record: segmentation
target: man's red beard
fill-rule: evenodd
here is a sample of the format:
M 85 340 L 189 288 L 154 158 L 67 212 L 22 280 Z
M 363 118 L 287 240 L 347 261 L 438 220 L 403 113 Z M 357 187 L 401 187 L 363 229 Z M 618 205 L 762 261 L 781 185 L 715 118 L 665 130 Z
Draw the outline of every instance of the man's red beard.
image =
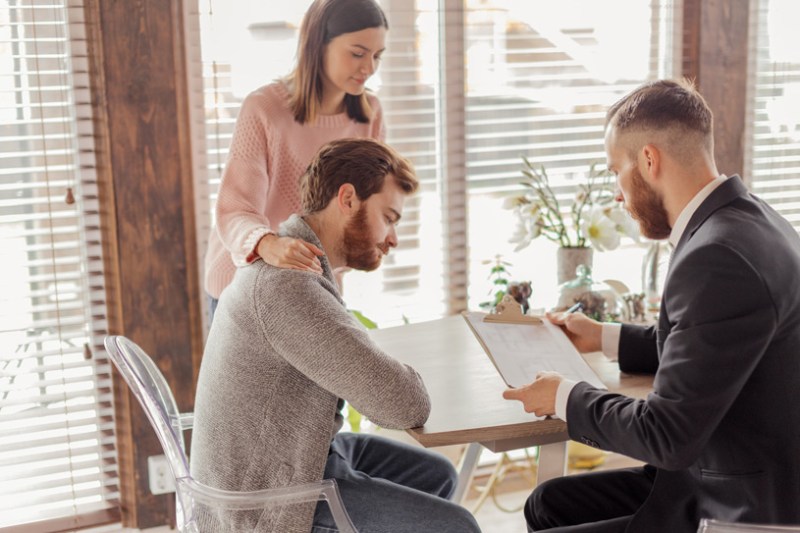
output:
M 362 204 L 358 211 L 345 228 L 343 239 L 343 251 L 347 266 L 358 270 L 369 271 L 377 269 L 381 264 L 383 255 L 388 253 L 388 245 L 372 243 L 367 221 L 366 205 Z
M 672 229 L 669 223 L 668 216 L 663 204 L 663 200 L 658 194 L 644 179 L 638 169 L 633 169 L 631 195 L 624 205 L 634 219 L 639 223 L 641 232 L 645 237 L 658 240 L 669 238 Z

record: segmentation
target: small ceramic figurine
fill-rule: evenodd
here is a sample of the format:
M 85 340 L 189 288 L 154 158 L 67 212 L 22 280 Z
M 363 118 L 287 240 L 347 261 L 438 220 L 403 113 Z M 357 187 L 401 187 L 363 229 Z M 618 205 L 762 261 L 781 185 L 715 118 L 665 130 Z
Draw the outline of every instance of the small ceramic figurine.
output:
M 623 297 L 629 309 L 629 315 L 633 321 L 645 321 L 645 304 L 644 306 L 645 293 L 626 293 Z
M 508 284 L 507 293 L 513 297 L 522 307 L 522 313 L 527 314 L 529 307 L 529 300 L 532 294 L 531 282 L 512 282 Z

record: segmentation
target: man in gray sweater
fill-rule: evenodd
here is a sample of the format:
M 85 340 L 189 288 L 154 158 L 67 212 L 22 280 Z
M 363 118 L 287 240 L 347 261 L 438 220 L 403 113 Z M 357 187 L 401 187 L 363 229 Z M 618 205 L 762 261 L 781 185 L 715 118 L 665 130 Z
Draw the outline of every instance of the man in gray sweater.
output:
M 423 425 L 430 413 L 430 400 L 421 378 L 413 368 L 400 363 L 381 350 L 346 310 L 332 272 L 342 267 L 374 271 L 397 241 L 395 226 L 401 217 L 405 198 L 419 186 L 410 163 L 385 144 L 367 139 L 341 139 L 323 147 L 300 180 L 304 217 L 295 215 L 282 225 L 278 236 L 290 244 L 303 241 L 314 246 L 297 245 L 297 267 L 279 269 L 260 260 L 240 269 L 221 296 L 207 341 L 198 381 L 190 469 L 199 481 L 227 490 L 248 491 L 336 478 L 346 509 L 361 532 L 480 531 L 471 514 L 449 500 L 457 477 L 451 464 L 440 455 L 373 435 L 340 433 L 344 400 L 379 426 L 399 430 Z M 239 512 L 224 516 L 202 515 L 204 531 L 336 532 L 327 504 L 297 504 L 270 511 Z

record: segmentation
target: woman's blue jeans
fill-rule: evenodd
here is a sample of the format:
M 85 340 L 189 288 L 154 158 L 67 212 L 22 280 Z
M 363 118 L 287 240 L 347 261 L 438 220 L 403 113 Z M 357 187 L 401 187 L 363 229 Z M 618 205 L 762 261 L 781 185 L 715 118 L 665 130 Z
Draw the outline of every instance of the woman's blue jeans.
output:
M 207 294 L 209 304 L 208 306 L 209 320 L 208 319 L 209 328 L 213 320 L 213 319 L 219 300 Z

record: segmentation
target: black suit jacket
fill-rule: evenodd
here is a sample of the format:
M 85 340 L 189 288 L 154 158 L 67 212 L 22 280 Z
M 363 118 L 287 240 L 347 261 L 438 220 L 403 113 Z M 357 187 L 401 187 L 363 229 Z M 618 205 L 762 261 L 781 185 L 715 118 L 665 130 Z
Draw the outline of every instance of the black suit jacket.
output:
M 737 175 L 732 177 L 715 189 L 696 211 L 675 249 L 666 279 L 657 329 L 623 325 L 620 342 L 619 367 L 626 372 L 655 372 L 654 391 L 643 401 L 601 391 L 581 382 L 570 393 L 567 409 L 569 437 L 645 461 L 657 469 L 652 491 L 629 525 L 628 532 L 694 532 L 703 516 L 743 522 L 800 523 L 800 237 L 787 221 L 759 199 L 749 193 Z

